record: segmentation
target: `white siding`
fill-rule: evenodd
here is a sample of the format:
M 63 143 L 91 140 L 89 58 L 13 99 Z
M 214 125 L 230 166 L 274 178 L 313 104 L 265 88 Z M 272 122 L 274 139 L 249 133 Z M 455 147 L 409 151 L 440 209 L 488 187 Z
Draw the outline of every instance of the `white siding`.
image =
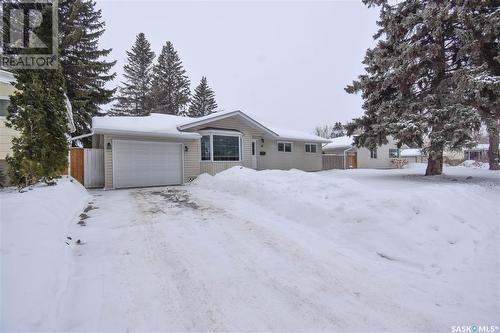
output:
M 258 169 L 277 169 L 286 170 L 295 168 L 306 171 L 317 171 L 322 170 L 321 144 L 317 142 L 317 148 L 316 153 L 311 153 L 305 152 L 305 142 L 297 141 L 293 141 L 292 152 L 277 152 L 277 142 L 282 140 L 276 140 L 264 139 L 264 143 L 258 143 L 257 156 L 257 163 Z M 261 151 L 265 152 L 265 155 L 260 155 Z
M 184 144 L 188 150 L 187 152 L 183 151 L 184 157 L 184 182 L 187 182 L 193 179 L 200 174 L 200 143 L 199 139 L 191 140 L 184 140 L 161 138 L 138 136 L 124 136 L 104 135 L 104 144 L 105 182 L 105 188 L 109 189 L 113 188 L 113 168 L 112 149 L 107 149 L 108 143 L 112 143 L 113 140 L 125 140 L 148 141 L 173 142 L 179 142 Z

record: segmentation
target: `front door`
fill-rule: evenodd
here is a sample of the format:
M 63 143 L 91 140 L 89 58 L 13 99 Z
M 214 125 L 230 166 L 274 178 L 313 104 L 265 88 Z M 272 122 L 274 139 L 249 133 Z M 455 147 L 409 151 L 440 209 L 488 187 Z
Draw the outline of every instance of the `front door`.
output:
M 257 140 L 253 139 L 252 142 L 252 148 L 251 150 L 252 154 L 251 153 L 252 160 L 251 158 L 252 167 L 253 169 L 257 169 Z

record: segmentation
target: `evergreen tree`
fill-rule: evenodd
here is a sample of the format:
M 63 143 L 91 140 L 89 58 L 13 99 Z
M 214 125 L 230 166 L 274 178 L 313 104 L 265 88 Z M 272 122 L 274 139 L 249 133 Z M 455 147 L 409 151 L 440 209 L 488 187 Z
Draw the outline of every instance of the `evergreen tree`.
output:
M 153 71 L 152 95 L 154 106 L 153 111 L 159 113 L 163 113 L 175 115 L 184 115 L 190 99 L 190 83 L 177 52 L 174 48 L 172 42 L 168 42 L 163 47 Z
M 499 135 L 500 103 L 500 49 L 498 39 L 500 32 L 500 13 L 498 9 L 498 2 L 493 0 L 463 0 L 458 2 L 458 17 L 459 21 L 458 30 L 458 35 L 460 39 L 461 55 L 467 65 L 459 73 L 459 95 L 463 97 L 464 102 L 476 108 L 487 129 L 489 137 L 489 170 L 500 170 Z
M 199 85 L 195 89 L 195 93 L 191 101 L 190 108 L 189 106 L 188 116 L 193 117 L 199 117 L 212 114 L 217 107 L 214 91 L 208 85 L 206 77 L 202 77 Z
M 361 129 L 362 133 L 355 137 L 355 145 L 371 148 L 388 142 L 386 137 L 391 135 L 401 144 L 412 146 L 421 146 L 425 137 L 429 138 L 427 175 L 442 174 L 443 154 L 444 148 L 457 149 L 474 143 L 474 131 L 478 130 L 480 123 L 477 114 L 473 108 L 460 102 L 460 98 L 457 94 L 457 73 L 463 64 L 458 55 L 460 50 L 456 32 L 457 22 L 457 9 L 455 3 L 443 0 L 423 1 L 405 0 L 392 5 L 386 0 L 363 0 L 370 6 L 377 5 L 381 7 L 380 19 L 377 23 L 380 28 L 375 37 L 378 41 L 377 47 L 367 50 L 364 62 L 367 73 L 360 76 L 358 80 L 346 88 L 347 93 L 362 92 L 365 114 L 347 125 L 347 131 L 350 136 L 356 129 Z
M 16 84 L 15 83 L 16 92 L 11 96 L 6 125 L 18 131 L 19 135 L 12 139 L 12 156 L 7 157 L 9 178 L 13 184 L 21 187 L 33 184 L 40 180 L 48 183 L 65 169 L 67 165 L 67 155 L 68 149 L 67 134 L 69 130 L 64 92 L 64 79 L 60 69 L 49 69 L 45 70 L 19 70 L 15 72 Z
M 344 126 L 343 126 L 341 122 L 336 122 L 333 127 L 331 133 L 330 137 L 333 138 L 335 138 L 345 136 Z
M 117 105 L 113 108 L 113 114 L 122 115 L 142 116 L 150 114 L 151 105 L 150 94 L 152 75 L 152 64 L 155 54 L 151 49 L 150 44 L 143 33 L 139 33 L 136 37 L 135 43 L 131 50 L 127 52 L 127 63 L 124 67 L 124 76 L 126 80 L 123 84 L 123 86 L 119 88 L 120 94 Z
M 110 54 L 111 49 L 100 49 L 99 44 L 99 39 L 104 32 L 105 23 L 101 20 L 101 11 L 96 9 L 94 0 L 59 0 L 59 32 L 61 36 L 60 45 L 60 59 L 66 84 L 67 95 L 73 107 L 76 135 L 86 134 L 90 132 L 91 118 L 101 114 L 100 106 L 109 103 L 112 99 L 115 89 L 109 89 L 105 87 L 106 83 L 114 79 L 116 73 L 109 73 L 116 61 L 107 61 L 102 59 Z M 84 143 L 89 143 L 88 139 L 83 139 Z

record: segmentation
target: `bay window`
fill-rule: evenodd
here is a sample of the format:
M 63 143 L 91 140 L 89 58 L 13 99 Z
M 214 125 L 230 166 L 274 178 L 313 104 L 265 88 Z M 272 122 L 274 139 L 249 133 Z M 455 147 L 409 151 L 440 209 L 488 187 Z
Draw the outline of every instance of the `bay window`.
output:
M 203 135 L 201 139 L 201 160 L 204 161 L 211 160 L 211 136 L 209 135 Z
M 218 161 L 216 162 L 233 161 L 237 162 L 241 160 L 241 134 L 232 134 L 236 131 L 212 130 L 204 130 L 199 132 L 202 134 L 201 143 L 201 161 Z
M 213 136 L 213 153 L 214 161 L 239 161 L 240 157 L 240 140 L 239 136 L 214 135 Z

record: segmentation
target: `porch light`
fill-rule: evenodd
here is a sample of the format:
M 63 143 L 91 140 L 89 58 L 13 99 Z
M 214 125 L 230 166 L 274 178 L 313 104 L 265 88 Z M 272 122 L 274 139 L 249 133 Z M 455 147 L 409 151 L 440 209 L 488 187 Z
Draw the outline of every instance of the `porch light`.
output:
M 188 152 L 188 146 L 184 146 L 184 152 Z
M 107 150 L 111 150 L 112 149 L 112 145 L 111 142 L 108 142 L 106 146 L 107 148 Z

